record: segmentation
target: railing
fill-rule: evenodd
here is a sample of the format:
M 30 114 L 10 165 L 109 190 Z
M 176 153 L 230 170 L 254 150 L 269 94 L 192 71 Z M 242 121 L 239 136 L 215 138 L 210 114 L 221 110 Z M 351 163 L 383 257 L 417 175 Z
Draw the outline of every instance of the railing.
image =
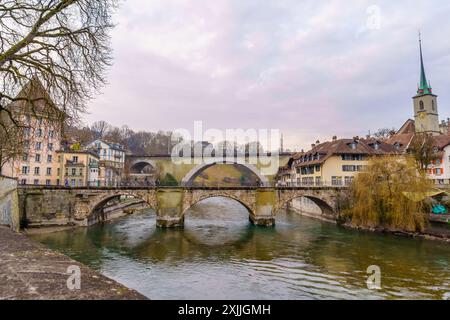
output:
M 338 183 L 330 181 L 323 181 L 319 183 L 313 182 L 315 183 L 290 182 L 279 182 L 278 181 L 277 186 L 281 187 L 294 188 L 326 188 L 330 187 L 335 188 L 347 188 L 352 184 L 348 182 L 346 182 Z

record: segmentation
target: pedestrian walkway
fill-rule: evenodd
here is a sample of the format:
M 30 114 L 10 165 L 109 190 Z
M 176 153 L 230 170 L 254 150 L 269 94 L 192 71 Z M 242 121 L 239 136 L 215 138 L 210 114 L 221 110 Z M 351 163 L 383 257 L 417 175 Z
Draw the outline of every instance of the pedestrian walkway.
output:
M 60 253 L 51 250 L 21 234 L 16 233 L 5 227 L 0 227 L 0 299 L 27 299 L 52 300 L 56 299 L 85 300 L 105 300 L 146 299 L 144 296 L 98 273 Z M 78 283 L 77 273 L 79 269 L 80 275 Z M 76 289 L 80 283 L 80 289 Z

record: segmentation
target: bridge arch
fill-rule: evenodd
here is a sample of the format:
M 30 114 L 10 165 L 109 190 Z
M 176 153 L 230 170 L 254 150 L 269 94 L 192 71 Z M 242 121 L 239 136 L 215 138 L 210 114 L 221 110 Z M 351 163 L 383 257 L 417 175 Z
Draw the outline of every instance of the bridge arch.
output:
M 151 169 L 148 171 L 156 171 L 157 167 L 154 161 L 146 159 L 139 159 L 134 161 L 133 161 L 130 166 L 130 173 L 133 174 L 138 174 L 147 173 L 149 172 L 144 172 L 146 168 L 147 169 Z
M 336 215 L 336 211 L 333 205 L 328 202 L 328 201 L 323 199 L 319 197 L 306 194 L 294 194 L 296 195 L 291 195 L 287 197 L 283 197 L 279 202 L 275 209 L 274 215 L 275 214 L 276 214 L 289 203 L 294 200 L 296 199 L 305 198 L 310 200 L 319 207 L 322 212 L 323 215 L 333 216 Z
M 192 169 L 190 171 L 181 181 L 181 186 L 186 187 L 191 187 L 195 179 L 198 175 L 212 166 L 225 164 L 242 166 L 247 169 L 255 175 L 257 176 L 260 182 L 260 186 L 265 187 L 270 187 L 270 183 L 267 177 L 261 174 L 260 172 L 254 165 L 246 163 L 240 163 L 233 161 L 216 161 L 205 163 L 198 165 Z
M 135 193 L 127 192 L 117 192 L 119 193 L 109 194 L 93 200 L 91 202 L 90 210 L 87 219 L 88 225 L 101 221 L 107 220 L 107 217 L 104 211 L 104 206 L 114 199 L 120 199 L 120 197 L 126 196 L 141 200 L 144 203 L 150 208 L 155 209 L 154 206 L 145 199 L 146 198 Z
M 253 214 L 253 209 L 251 204 L 246 202 L 238 196 L 229 193 L 221 192 L 213 192 L 211 193 L 203 194 L 199 196 L 189 199 L 191 200 L 183 206 L 182 213 L 182 217 L 185 217 L 187 211 L 196 205 L 205 200 L 215 198 L 224 198 L 233 200 L 237 202 L 247 209 L 247 210 L 249 214 Z

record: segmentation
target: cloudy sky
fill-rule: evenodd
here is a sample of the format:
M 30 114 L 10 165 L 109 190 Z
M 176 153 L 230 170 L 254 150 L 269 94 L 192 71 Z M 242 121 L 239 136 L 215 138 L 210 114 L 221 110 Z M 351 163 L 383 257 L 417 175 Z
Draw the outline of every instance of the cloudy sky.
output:
M 103 94 L 90 103 L 86 122 L 105 120 L 117 126 L 125 124 L 137 130 L 171 130 L 179 128 L 193 129 L 194 121 L 202 120 L 205 128 L 281 129 L 284 133 L 286 146 L 297 149 L 308 146 L 316 140 L 363 135 L 382 127 L 400 127 L 406 119 L 412 117 L 412 97 L 415 93 L 419 75 L 418 30 L 422 30 L 427 75 L 438 95 L 441 120 L 450 116 L 450 2 L 446 0 L 369 1 L 361 0 L 333 0 L 327 1 L 297 0 L 126 0 L 115 17 L 117 25 L 112 35 L 115 61 L 108 74 L 109 84 L 103 90 Z

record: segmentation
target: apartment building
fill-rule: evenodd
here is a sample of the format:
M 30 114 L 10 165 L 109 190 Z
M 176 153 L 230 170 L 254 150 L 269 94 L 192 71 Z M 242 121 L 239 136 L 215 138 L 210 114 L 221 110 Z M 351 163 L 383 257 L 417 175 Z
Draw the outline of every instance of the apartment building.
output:
M 30 101 L 34 101 L 33 105 L 29 102 L 25 100 L 18 101 L 9 106 L 10 109 L 24 126 L 23 131 L 22 143 L 20 145 L 21 154 L 8 161 L 2 168 L 3 175 L 18 179 L 19 183 L 23 185 L 56 185 L 58 178 L 55 171 L 55 162 L 56 152 L 61 148 L 62 132 L 62 126 L 64 119 L 64 114 L 55 106 L 42 85 L 37 78 L 23 88 L 17 97 L 25 97 Z
M 57 153 L 58 155 L 58 165 L 56 169 L 58 178 L 57 185 L 61 185 L 67 187 L 100 187 L 99 169 L 100 171 L 99 164 L 100 160 L 97 154 L 91 151 L 62 151 Z
M 395 147 L 384 142 L 373 138 L 367 139 L 360 139 L 356 137 L 352 139 L 337 139 L 335 136 L 332 141 L 321 143 L 318 140 L 309 151 L 296 154 L 290 161 L 290 171 L 285 167 L 281 172 L 280 176 L 285 178 L 278 181 L 278 185 L 310 187 L 320 187 L 324 186 L 341 187 L 350 185 L 358 173 L 366 170 L 370 157 L 382 155 L 397 154 Z M 286 180 L 289 173 L 290 181 Z
M 100 168 L 99 177 L 99 186 L 114 187 L 120 186 L 122 181 L 122 177 L 125 165 L 125 150 L 123 146 L 119 144 L 112 143 L 102 140 L 98 139 L 88 144 L 85 149 L 89 150 L 94 151 L 98 156 L 100 160 L 99 164 Z

